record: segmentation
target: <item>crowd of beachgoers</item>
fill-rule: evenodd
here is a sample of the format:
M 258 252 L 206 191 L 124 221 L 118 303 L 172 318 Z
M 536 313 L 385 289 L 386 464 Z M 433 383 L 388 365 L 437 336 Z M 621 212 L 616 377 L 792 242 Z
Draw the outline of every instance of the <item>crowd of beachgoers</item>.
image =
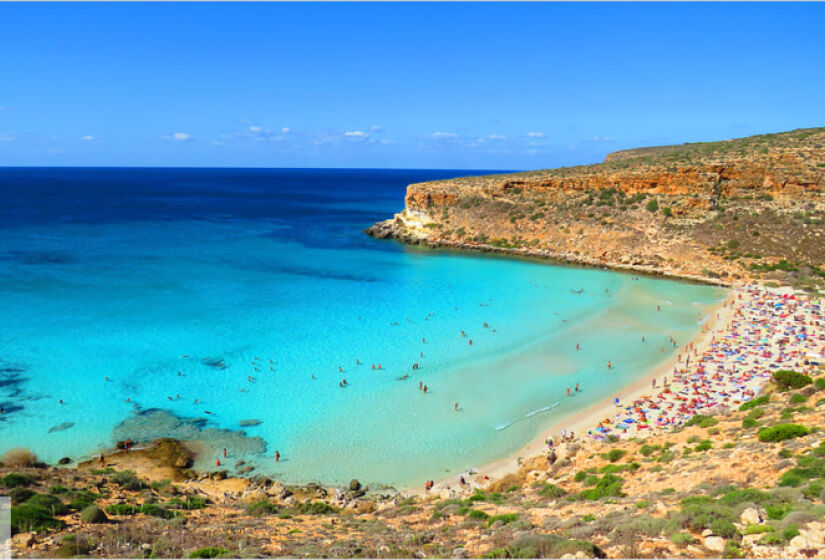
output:
M 703 349 L 692 343 L 683 348 L 671 373 L 660 380 L 653 379 L 649 393 L 634 399 L 630 403 L 614 402 L 620 411 L 604 419 L 586 435 L 596 440 L 614 436 L 621 438 L 637 436 L 654 429 L 669 429 L 681 425 L 697 414 L 711 414 L 715 409 L 737 407 L 753 398 L 776 371 L 786 369 L 803 372 L 816 368 L 825 358 L 825 316 L 817 300 L 797 296 L 787 291 L 773 290 L 754 285 L 741 290 L 725 303 L 721 313 L 727 312 L 729 319 L 718 326 L 719 330 L 706 333 L 710 338 Z

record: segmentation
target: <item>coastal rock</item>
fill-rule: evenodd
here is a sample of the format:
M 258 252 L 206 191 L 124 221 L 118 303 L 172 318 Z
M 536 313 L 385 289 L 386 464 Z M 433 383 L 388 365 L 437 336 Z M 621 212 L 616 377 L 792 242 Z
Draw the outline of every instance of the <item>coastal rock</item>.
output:
M 66 465 L 71 463 L 72 462 L 71 458 L 67 457 L 64 457 L 58 460 L 58 462 L 59 465 Z
M 13 536 L 12 537 L 12 542 L 14 546 L 28 548 L 34 546 L 37 541 L 35 532 L 26 532 L 24 533 L 19 533 Z
M 353 491 L 357 491 L 361 489 L 361 485 L 359 481 L 356 479 L 352 479 L 349 484 L 349 489 Z
M 758 511 L 754 508 L 746 508 L 742 513 L 740 517 L 741 522 L 746 525 L 760 525 L 763 521 Z
M 704 539 L 703 543 L 705 547 L 710 550 L 716 552 L 722 552 L 725 548 L 725 541 L 722 537 L 716 536 L 709 536 Z

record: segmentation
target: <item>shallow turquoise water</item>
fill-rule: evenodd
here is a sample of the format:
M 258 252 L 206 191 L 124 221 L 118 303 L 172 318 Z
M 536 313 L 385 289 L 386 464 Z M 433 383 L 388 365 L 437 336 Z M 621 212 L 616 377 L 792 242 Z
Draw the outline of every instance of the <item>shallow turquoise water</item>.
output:
M 0 227 L 0 360 L 0 401 L 6 410 L 0 423 L 0 449 L 26 445 L 47 460 L 85 457 L 114 444 L 116 424 L 156 408 L 183 418 L 201 418 L 199 426 L 238 430 L 241 419 L 261 420 L 244 433 L 264 439 L 264 453 L 249 453 L 250 447 L 214 440 L 216 447 L 228 446 L 230 464 L 241 458 L 267 473 L 289 481 L 347 482 L 350 478 L 402 486 L 460 471 L 512 453 L 553 421 L 615 392 L 669 355 L 668 335 L 681 342 L 693 337 L 711 304 L 724 296 L 719 289 L 593 270 L 552 266 L 525 261 L 413 249 L 365 237 L 360 229 L 398 209 L 406 182 L 421 179 L 420 172 L 310 172 L 294 180 L 314 185 L 309 193 L 275 170 L 252 179 L 237 170 L 229 177 L 209 175 L 209 197 L 203 176 L 175 176 L 168 184 L 138 176 L 128 193 L 95 214 L 83 205 L 58 218 L 48 212 Z M 73 177 L 75 185 L 102 185 L 100 171 Z M 171 189 L 170 185 L 198 185 L 197 212 L 192 211 L 193 192 Z M 578 381 L 583 392 L 570 399 L 563 392 Z M 4 185 L 7 198 L 17 192 L 14 177 Z M 147 211 L 124 212 L 148 201 Z M 201 461 L 212 466 L 218 450 Z M 79 196 L 74 186 L 59 196 Z M 426 396 L 418 388 L 419 380 L 430 388 Z M 238 203 L 239 192 L 256 195 Z M 276 448 L 283 458 L 276 464 L 272 456 Z

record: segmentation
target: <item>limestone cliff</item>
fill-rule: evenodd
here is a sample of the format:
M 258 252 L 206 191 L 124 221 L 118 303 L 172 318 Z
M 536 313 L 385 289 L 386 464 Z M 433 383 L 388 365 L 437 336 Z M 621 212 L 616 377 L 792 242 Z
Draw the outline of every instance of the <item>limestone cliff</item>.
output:
M 403 212 L 367 230 L 373 237 L 390 237 L 409 243 L 511 252 L 581 263 L 722 282 L 758 277 L 786 281 L 812 289 L 825 281 L 823 232 L 825 217 L 825 127 L 715 142 L 623 150 L 609 155 L 602 164 L 500 175 L 461 178 L 408 185 Z

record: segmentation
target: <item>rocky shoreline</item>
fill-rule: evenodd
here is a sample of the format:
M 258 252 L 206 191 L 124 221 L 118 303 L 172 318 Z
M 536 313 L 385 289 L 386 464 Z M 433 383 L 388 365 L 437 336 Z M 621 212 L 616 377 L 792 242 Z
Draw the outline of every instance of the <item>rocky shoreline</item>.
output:
M 377 239 L 391 239 L 406 244 L 435 248 L 489 253 L 545 260 L 558 264 L 604 269 L 649 276 L 656 276 L 695 283 L 725 287 L 732 287 L 735 282 L 686 273 L 669 268 L 662 268 L 653 263 L 646 263 L 641 260 L 633 263 L 629 258 L 622 261 L 612 261 L 601 258 L 594 258 L 567 252 L 556 252 L 550 249 L 539 249 L 527 247 L 499 247 L 488 244 L 468 241 L 422 237 L 406 227 L 402 221 L 395 218 L 371 225 L 364 232 L 368 235 Z

